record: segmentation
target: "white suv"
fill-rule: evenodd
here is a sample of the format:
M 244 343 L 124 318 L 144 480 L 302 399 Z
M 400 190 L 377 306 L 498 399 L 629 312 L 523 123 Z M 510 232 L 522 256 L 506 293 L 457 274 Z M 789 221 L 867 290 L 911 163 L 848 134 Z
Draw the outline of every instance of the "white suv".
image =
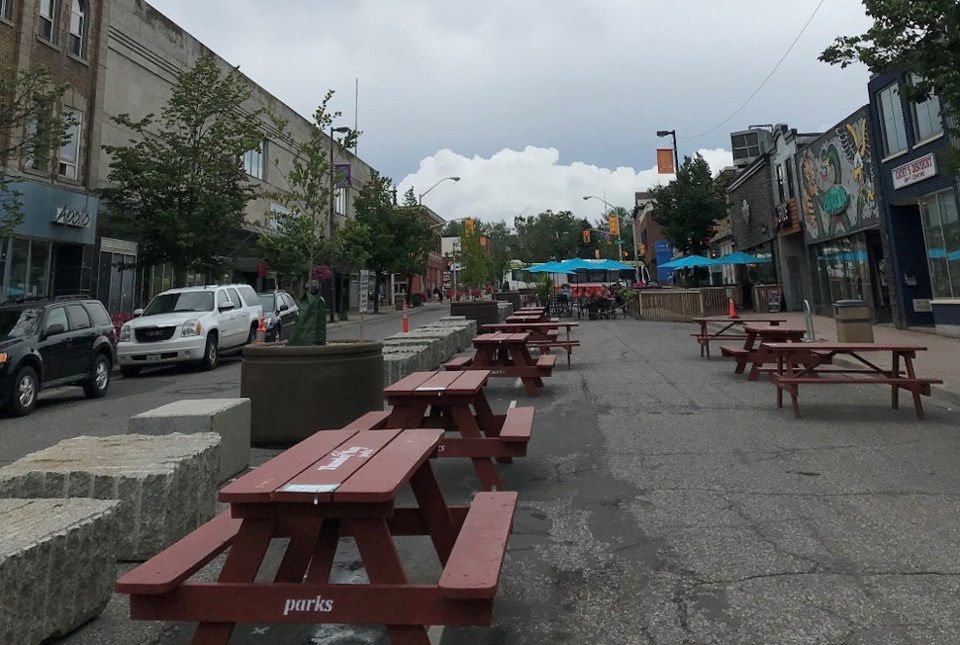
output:
M 140 315 L 122 326 L 117 347 L 117 358 L 123 376 L 136 376 L 143 367 L 177 363 L 198 363 L 203 369 L 212 370 L 217 366 L 220 351 L 237 348 L 254 341 L 263 309 L 255 292 L 249 285 L 206 286 L 172 289 L 157 295 Z

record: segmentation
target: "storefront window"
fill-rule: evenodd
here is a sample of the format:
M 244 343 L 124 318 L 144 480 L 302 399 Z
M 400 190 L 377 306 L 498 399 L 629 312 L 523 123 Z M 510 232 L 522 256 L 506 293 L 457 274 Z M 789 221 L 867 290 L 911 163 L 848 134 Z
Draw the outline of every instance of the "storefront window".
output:
M 29 281 L 28 291 L 30 296 L 41 297 L 49 296 L 50 272 L 51 242 L 39 241 L 34 240 L 30 244 Z
M 933 296 L 935 298 L 960 298 L 960 219 L 958 215 L 955 193 L 951 190 L 924 197 L 920 201 L 920 208 Z
M 816 251 L 820 278 L 831 303 L 844 299 L 852 299 L 869 301 L 867 295 L 871 288 L 867 249 L 864 238 L 858 235 L 852 238 L 839 238 L 817 246 Z
M 30 241 L 25 239 L 13 239 L 11 245 L 11 267 L 10 274 L 5 285 L 5 299 L 20 298 L 27 295 L 27 273 L 29 258 L 29 253 Z

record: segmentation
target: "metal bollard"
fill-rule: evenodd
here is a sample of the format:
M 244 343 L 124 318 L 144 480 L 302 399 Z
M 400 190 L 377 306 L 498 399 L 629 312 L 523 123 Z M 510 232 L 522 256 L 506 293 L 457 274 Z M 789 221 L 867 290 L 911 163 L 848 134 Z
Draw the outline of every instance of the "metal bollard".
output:
M 812 310 L 809 301 L 805 299 L 803 302 L 807 336 L 808 340 L 812 342 L 817 340 L 814 328 Z

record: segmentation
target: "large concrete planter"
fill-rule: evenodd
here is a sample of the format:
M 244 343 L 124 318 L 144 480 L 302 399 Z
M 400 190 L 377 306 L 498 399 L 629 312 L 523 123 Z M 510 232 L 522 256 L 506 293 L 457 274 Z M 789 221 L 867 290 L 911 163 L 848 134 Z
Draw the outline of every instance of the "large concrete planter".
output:
M 520 291 L 501 291 L 493 295 L 495 300 L 509 302 L 513 305 L 513 311 L 516 312 L 521 308 L 521 295 Z
M 250 345 L 244 349 L 241 370 L 241 396 L 251 400 L 251 444 L 255 446 L 290 446 L 323 429 L 340 428 L 367 412 L 383 409 L 383 343 L 362 341 L 339 341 L 322 346 Z
M 463 316 L 467 319 L 476 320 L 478 329 L 485 324 L 494 324 L 500 322 L 498 303 L 496 300 L 479 300 L 477 301 L 471 301 L 451 302 L 450 307 L 450 315 L 455 316 Z

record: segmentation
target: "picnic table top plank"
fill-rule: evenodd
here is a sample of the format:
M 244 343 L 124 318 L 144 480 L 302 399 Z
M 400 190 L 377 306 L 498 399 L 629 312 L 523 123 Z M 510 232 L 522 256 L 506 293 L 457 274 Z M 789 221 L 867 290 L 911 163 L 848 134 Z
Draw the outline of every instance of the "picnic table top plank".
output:
M 571 328 L 579 326 L 579 323 L 574 321 L 555 321 L 551 322 L 545 321 L 533 321 L 529 322 L 515 322 L 493 323 L 488 323 L 481 326 L 482 330 L 490 330 L 503 331 L 515 329 L 533 329 L 544 330 L 557 329 L 561 327 Z
M 781 317 L 753 316 L 745 318 L 740 316 L 732 318 L 728 316 L 719 316 L 713 316 L 695 317 L 691 320 L 698 323 L 705 322 L 712 322 L 751 323 L 755 322 L 782 323 L 786 323 L 787 319 Z
M 426 381 L 411 393 L 415 394 L 435 394 L 439 392 L 447 394 L 474 394 L 481 390 L 489 376 L 489 370 L 466 370 L 453 372 L 445 371 L 438 371 L 434 377 Z M 450 374 L 453 378 L 445 378 Z
M 313 454 L 314 463 L 307 469 L 297 474 L 291 473 L 291 477 L 275 491 L 271 501 L 286 502 L 324 502 L 339 501 L 333 495 L 359 471 L 396 439 L 401 431 L 396 429 L 391 430 L 359 431 L 352 437 L 327 454 Z
M 819 351 L 852 352 L 885 351 L 896 351 L 900 352 L 915 351 L 927 351 L 926 347 L 922 346 L 903 344 L 879 343 L 841 343 L 819 342 L 811 345 L 792 343 L 763 343 L 769 350 L 790 352 L 801 351 L 808 351 L 812 349 Z
M 318 456 L 326 454 L 352 437 L 357 430 L 344 429 L 340 430 L 319 431 L 296 445 L 224 487 L 218 495 L 221 502 L 241 501 L 245 502 L 268 501 L 272 498 L 274 491 L 289 480 L 293 476 L 305 470 L 317 461 Z
M 394 499 L 399 489 L 409 480 L 412 475 L 432 454 L 445 434 L 442 429 L 413 429 L 397 431 L 399 435 L 377 452 L 376 468 L 369 467 L 358 471 L 348 478 L 333 494 L 333 502 L 382 502 Z M 382 430 L 370 431 L 375 434 L 385 432 Z
M 472 339 L 473 345 L 482 344 L 520 343 L 525 343 L 529 338 L 529 333 L 492 332 L 494 333 L 479 334 Z
M 767 333 L 767 332 L 779 334 L 797 334 L 795 333 L 805 334 L 807 330 L 803 327 L 791 327 L 783 325 L 775 325 L 767 323 L 745 323 L 743 327 L 745 331 L 756 333 Z
M 405 392 L 414 390 L 421 385 L 437 372 L 431 371 L 422 371 L 420 372 L 414 372 L 402 378 L 384 389 L 384 394 L 389 394 L 395 391 L 400 391 Z

